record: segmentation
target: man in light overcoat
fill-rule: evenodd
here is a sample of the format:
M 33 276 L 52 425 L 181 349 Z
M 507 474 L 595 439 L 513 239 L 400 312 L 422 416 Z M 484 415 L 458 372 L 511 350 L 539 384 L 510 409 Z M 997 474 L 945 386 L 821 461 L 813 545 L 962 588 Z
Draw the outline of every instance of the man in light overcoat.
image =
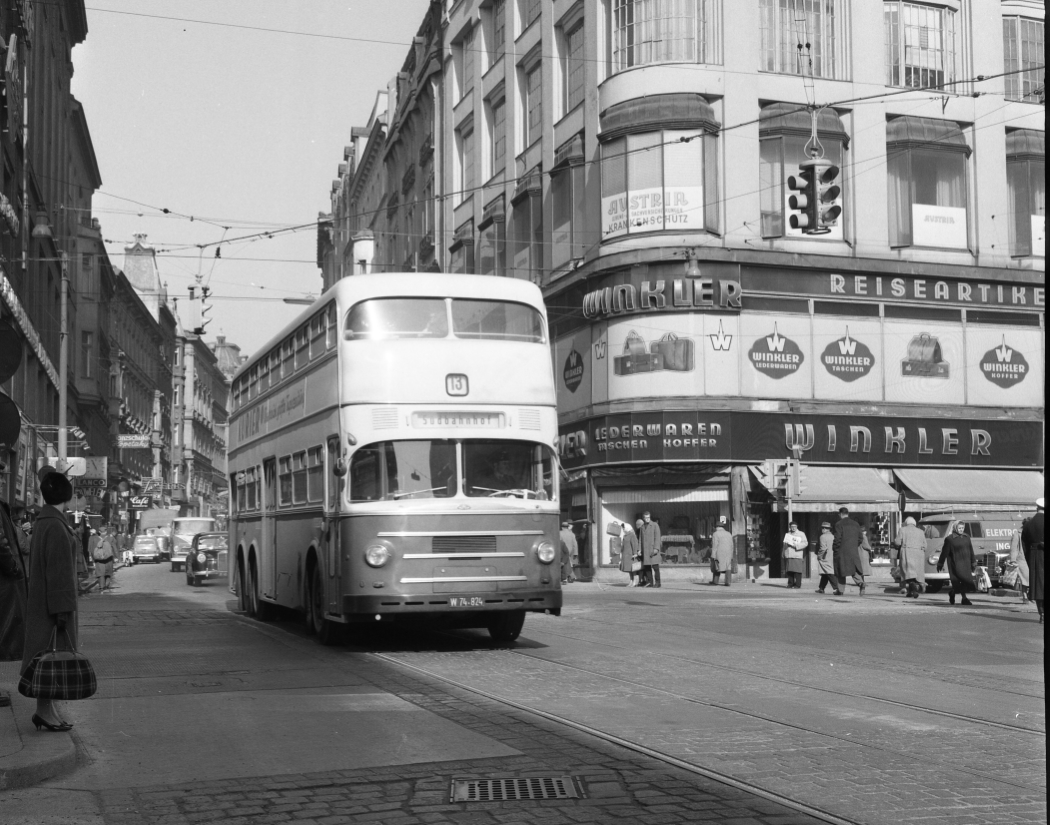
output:
M 659 567 L 662 561 L 661 551 L 662 545 L 662 539 L 659 525 L 652 521 L 650 511 L 644 511 L 642 525 L 638 532 L 638 536 L 641 546 L 643 557 L 643 569 L 648 575 L 648 586 L 659 588 L 661 584 Z
M 732 537 L 726 529 L 727 518 L 722 515 L 712 537 L 711 564 L 712 578 L 711 585 L 717 585 L 720 575 L 725 574 L 725 586 L 731 586 L 733 556 L 734 550 Z

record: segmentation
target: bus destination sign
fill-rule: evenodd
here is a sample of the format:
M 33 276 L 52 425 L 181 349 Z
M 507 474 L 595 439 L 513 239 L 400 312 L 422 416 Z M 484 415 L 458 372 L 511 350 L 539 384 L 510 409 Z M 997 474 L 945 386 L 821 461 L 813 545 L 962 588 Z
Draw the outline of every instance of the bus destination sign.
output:
M 412 427 L 417 428 L 464 428 L 487 429 L 501 429 L 505 427 L 505 417 L 503 413 L 483 412 L 428 411 L 424 412 L 413 412 L 412 417 Z

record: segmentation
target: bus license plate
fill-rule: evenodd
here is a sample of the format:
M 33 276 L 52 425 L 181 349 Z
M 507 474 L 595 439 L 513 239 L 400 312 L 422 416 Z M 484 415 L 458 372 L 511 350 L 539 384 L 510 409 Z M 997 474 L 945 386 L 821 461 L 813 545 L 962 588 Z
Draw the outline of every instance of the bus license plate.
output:
M 449 607 L 482 607 L 484 604 L 484 599 L 481 597 L 449 597 Z

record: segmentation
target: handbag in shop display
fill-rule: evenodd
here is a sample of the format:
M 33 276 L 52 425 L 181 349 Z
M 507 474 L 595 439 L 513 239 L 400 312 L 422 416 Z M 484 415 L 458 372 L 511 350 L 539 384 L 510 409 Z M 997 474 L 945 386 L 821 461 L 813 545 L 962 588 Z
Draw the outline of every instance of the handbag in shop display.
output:
M 927 377 L 948 378 L 950 373 L 950 364 L 943 360 L 941 347 L 937 338 L 928 333 L 924 332 L 911 339 L 908 346 L 907 358 L 901 361 L 902 375 Z
M 658 371 L 664 368 L 663 354 L 647 352 L 644 340 L 633 329 L 627 335 L 624 345 L 624 354 L 620 356 L 614 356 L 614 374 L 619 375 L 628 375 Z
M 663 355 L 663 369 L 674 371 L 691 371 L 694 367 L 694 342 L 690 339 L 679 339 L 674 332 L 667 332 L 662 338 L 650 344 L 651 353 Z

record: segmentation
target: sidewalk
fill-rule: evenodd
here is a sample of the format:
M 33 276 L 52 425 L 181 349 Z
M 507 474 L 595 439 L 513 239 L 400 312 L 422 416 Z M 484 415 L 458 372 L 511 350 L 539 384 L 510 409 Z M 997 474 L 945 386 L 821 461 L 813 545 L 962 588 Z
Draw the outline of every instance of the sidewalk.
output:
M 0 791 L 29 787 L 70 771 L 75 767 L 76 759 L 75 747 L 70 733 L 37 731 L 30 720 L 35 710 L 35 700 L 22 697 L 16 690 L 19 662 L 0 664 L 0 683 L 11 699 L 11 707 L 0 707 Z

